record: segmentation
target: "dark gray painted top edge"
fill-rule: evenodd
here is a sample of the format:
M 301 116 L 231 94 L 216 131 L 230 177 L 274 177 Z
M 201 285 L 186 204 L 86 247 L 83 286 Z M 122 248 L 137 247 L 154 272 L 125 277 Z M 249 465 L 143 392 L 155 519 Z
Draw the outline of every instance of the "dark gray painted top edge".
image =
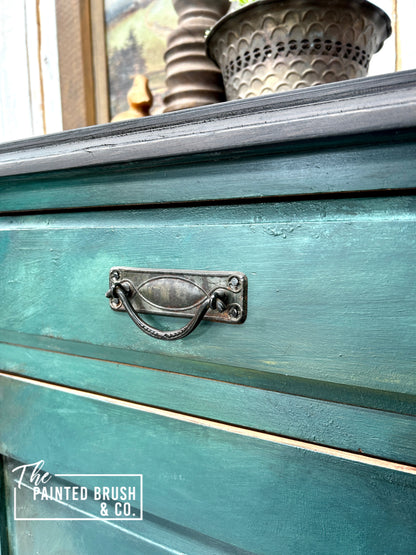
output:
M 14 175 L 89 166 L 154 159 L 191 154 L 225 151 L 259 145 L 268 145 L 319 138 L 402 129 L 416 126 L 416 69 L 379 76 L 357 79 L 255 98 L 228 102 L 139 119 L 89 127 L 7 143 L 0 144 L 0 176 Z

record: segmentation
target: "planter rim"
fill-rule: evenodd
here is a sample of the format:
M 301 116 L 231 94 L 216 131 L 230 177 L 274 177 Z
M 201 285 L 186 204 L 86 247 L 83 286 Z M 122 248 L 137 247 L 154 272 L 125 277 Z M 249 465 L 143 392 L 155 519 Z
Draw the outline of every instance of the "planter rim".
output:
M 262 6 L 270 4 L 283 4 L 292 2 L 302 4 L 312 3 L 316 2 L 318 4 L 322 2 L 322 0 L 257 0 L 223 16 L 210 30 L 205 39 L 207 53 L 211 59 L 210 45 L 215 34 L 220 31 L 221 27 L 231 19 L 235 18 L 242 13 L 246 13 L 253 10 L 257 9 Z M 332 0 L 331 5 L 326 7 L 334 7 L 342 5 L 346 7 L 349 5 L 354 5 L 370 12 L 377 13 L 384 21 L 386 25 L 385 29 L 386 31 L 385 37 L 383 38 L 377 51 L 379 51 L 383 45 L 384 41 L 391 35 L 392 31 L 391 21 L 388 15 L 380 8 L 367 0 Z

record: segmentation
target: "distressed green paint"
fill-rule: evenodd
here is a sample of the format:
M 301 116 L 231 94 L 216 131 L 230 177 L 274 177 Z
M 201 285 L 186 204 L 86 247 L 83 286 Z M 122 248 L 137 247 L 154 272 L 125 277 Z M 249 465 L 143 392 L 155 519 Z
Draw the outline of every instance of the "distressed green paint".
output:
M 77 505 L 70 501 L 61 504 L 55 503 L 52 509 L 46 512 L 39 500 L 33 500 L 33 493 L 23 486 L 18 492 L 17 515 L 30 515 L 30 518 L 58 518 L 63 520 L 57 521 L 15 521 L 11 503 L 8 507 L 13 553 L 24 555 L 44 554 L 47 543 L 47 555 L 88 555 L 98 553 L 102 555 L 113 555 L 119 553 L 123 555 L 156 555 L 162 553 L 181 554 L 196 553 L 200 555 L 243 555 L 247 552 L 203 535 L 195 531 L 163 520 L 147 513 L 144 520 L 140 522 L 134 521 L 71 521 L 63 519 L 86 518 L 100 514 L 100 502 L 91 500 Z M 6 459 L 6 485 L 9 498 L 13 499 L 13 491 L 16 486 L 16 474 L 12 470 L 24 463 L 11 459 Z M 68 482 L 54 478 L 48 481 L 47 487 L 68 486 Z M 23 484 L 31 486 L 26 474 Z M 82 509 L 85 513 L 80 513 L 78 509 Z
M 4 370 L 88 391 L 97 392 L 148 405 L 162 407 L 182 413 L 190 414 L 317 443 L 416 465 L 416 421 L 415 417 L 320 400 L 231 384 L 211 379 L 196 378 L 182 374 L 107 362 L 6 345 L 0 345 L 0 352 Z
M 407 74 L 298 91 L 270 99 L 256 99 L 143 121 L 59 135 L 54 141 L 42 138 L 1 148 L 2 173 L 22 173 L 0 179 L 0 278 L 5 290 L 0 317 L 0 369 L 7 373 L 0 378 L 0 453 L 25 462 L 44 459 L 50 473 L 144 473 L 145 520 L 139 527 L 76 523 L 57 525 L 13 521 L 10 493 L 13 487 L 11 459 L 6 469 L 7 507 L 12 552 L 21 555 L 45 551 L 64 553 L 226 553 L 340 553 L 412 553 L 416 544 L 416 479 L 411 470 L 394 463 L 415 464 L 415 373 L 416 352 L 415 231 L 416 135 L 411 111 L 415 102 Z M 174 343 L 159 342 L 138 332 L 126 315 L 112 312 L 105 297 L 110 267 L 115 265 L 245 272 L 249 279 L 248 319 L 241 327 L 204 322 L 188 339 Z M 184 323 L 178 319 L 151 318 L 152 322 L 172 328 Z M 82 208 L 91 212 L 49 214 L 44 211 Z M 276 434 L 310 442 L 295 447 Z M 61 516 L 73 514 L 73 506 L 61 507 Z M 149 407 L 162 407 L 175 412 L 159 414 Z M 93 485 L 90 477 L 79 478 L 79 484 Z M 49 386 L 39 379 L 69 387 Z M 321 445 L 343 450 L 330 452 Z
M 96 346 L 85 343 L 68 341 L 1 330 L 1 336 L 4 343 L 0 349 L 8 370 L 24 373 L 31 372 L 26 358 L 9 361 L 8 349 L 18 343 L 22 346 L 70 355 L 76 353 L 82 357 L 122 363 L 136 368 L 147 367 L 164 371 L 168 367 L 171 372 L 197 377 L 206 376 L 210 379 L 229 382 L 272 391 L 283 392 L 295 395 L 382 410 L 416 416 L 415 396 L 386 391 L 375 390 L 305 379 L 294 378 L 286 375 L 252 370 L 244 368 L 191 360 L 193 358 L 173 357 L 142 352 L 140 356 L 141 364 L 137 366 L 137 355 L 135 351 L 128 351 L 112 347 Z M 36 375 L 48 375 L 48 369 L 38 369 Z M 73 379 L 61 373 L 59 381 Z M 75 376 L 79 373 L 72 368 L 71 375 Z M 29 350 L 25 352 L 29 356 L 34 353 Z
M 356 144 L 351 145 L 351 139 L 345 137 L 338 146 L 333 142 L 296 145 L 289 150 L 286 144 L 284 149 L 261 149 L 173 159 L 165 161 L 135 163 L 15 177 L 0 178 L 0 211 L 19 211 L 67 208 L 202 201 L 214 199 L 233 199 L 355 191 L 387 190 L 413 188 L 416 183 L 414 161 L 416 157 L 416 145 L 414 132 L 409 135 L 394 137 L 390 132 L 379 144 L 380 136 L 372 140 L 367 136 Z
M 6 470 L 4 464 L 4 459 L 0 454 L 0 555 L 9 555 L 9 538 L 11 537 L 9 528 L 8 526 L 6 510 L 8 505 L 6 496 L 5 475 Z
M 399 471 L 365 464 L 194 424 L 114 405 L 111 401 L 81 398 L 77 395 L 1 378 L 3 401 L 0 407 L 1 450 L 22 461 L 44 460 L 50 473 L 144 473 L 144 504 L 146 512 L 224 542 L 258 553 L 294 552 L 339 553 L 374 553 L 381 552 L 410 553 L 416 541 L 416 524 L 413 516 L 416 509 L 415 476 Z M 93 478 L 80 477 L 77 483 L 91 486 Z M 26 434 L 15 422 L 31 424 Z
M 9 342 L 19 343 L 20 333 L 125 350 L 130 358 L 135 351 L 137 364 L 154 366 L 151 355 L 166 357 L 166 370 L 173 369 L 168 360 L 188 359 L 195 364 L 205 362 L 273 374 L 277 385 L 280 375 L 406 395 L 416 394 L 415 368 L 416 354 L 414 337 L 416 307 L 414 251 L 416 246 L 414 197 L 388 197 L 371 199 L 345 199 L 215 207 L 152 209 L 141 211 L 69 215 L 46 215 L 29 218 L 3 217 L 3 236 L 9 244 L 1 268 L 2 280 L 22 294 L 21 303 L 6 303 L 2 310 L 1 327 L 9 331 Z M 113 312 L 104 296 L 108 286 L 108 271 L 113 265 L 241 271 L 249 277 L 248 318 L 242 326 L 203 323 L 189 338 L 167 344 L 144 335 L 131 322 L 127 315 Z M 148 318 L 173 328 L 184 321 L 174 319 Z

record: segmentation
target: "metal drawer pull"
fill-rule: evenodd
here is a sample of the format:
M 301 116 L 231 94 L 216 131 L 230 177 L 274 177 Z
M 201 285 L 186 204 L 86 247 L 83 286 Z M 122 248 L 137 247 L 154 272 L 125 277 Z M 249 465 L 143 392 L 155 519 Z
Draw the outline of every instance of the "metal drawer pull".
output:
M 203 319 L 227 323 L 242 324 L 246 318 L 247 294 L 247 278 L 243 273 L 209 272 L 194 272 L 170 270 L 159 270 L 118 267 L 110 270 L 110 288 L 106 295 L 110 300 L 110 307 L 116 311 L 126 311 L 137 326 L 144 332 L 153 338 L 169 341 L 184 338 L 196 328 Z M 151 326 L 140 317 L 137 313 L 159 314 L 164 315 L 190 317 L 190 322 L 178 330 L 164 331 Z
M 189 323 L 180 329 L 172 331 L 165 331 L 159 330 L 150 326 L 135 313 L 127 297 L 126 291 L 121 284 L 115 288 L 115 292 L 134 323 L 143 331 L 147 334 L 157 339 L 169 341 L 183 338 L 190 334 L 198 325 L 201 321 L 209 308 L 213 309 L 218 308 L 218 304 L 222 306 L 222 302 L 219 297 L 219 294 L 215 292 L 212 294 L 201 304 L 199 309 Z

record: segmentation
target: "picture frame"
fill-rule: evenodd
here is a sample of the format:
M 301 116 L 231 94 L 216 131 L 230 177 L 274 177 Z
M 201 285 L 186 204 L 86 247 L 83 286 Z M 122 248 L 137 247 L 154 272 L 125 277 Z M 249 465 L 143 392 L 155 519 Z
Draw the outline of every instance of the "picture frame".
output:
M 107 63 L 105 41 L 104 0 L 56 0 L 56 14 L 59 60 L 63 129 L 69 129 L 110 122 L 109 105 Z

